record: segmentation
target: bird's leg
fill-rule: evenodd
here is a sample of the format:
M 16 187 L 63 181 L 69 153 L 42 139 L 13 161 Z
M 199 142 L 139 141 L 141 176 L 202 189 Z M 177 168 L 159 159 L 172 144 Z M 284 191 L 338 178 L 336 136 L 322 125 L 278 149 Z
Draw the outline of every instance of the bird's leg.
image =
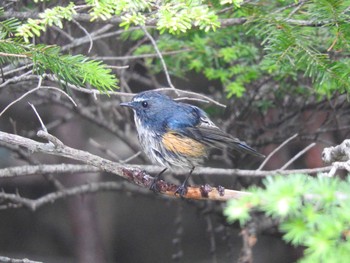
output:
M 155 192 L 158 192 L 157 185 L 157 183 L 160 179 L 162 174 L 168 169 L 166 168 L 165 168 L 153 178 L 153 181 L 149 189 Z
M 195 168 L 196 167 L 192 167 L 189 173 L 186 177 L 182 184 L 177 188 L 174 194 L 179 194 L 181 196 L 185 196 L 187 192 L 187 182 L 190 177 L 192 173 Z

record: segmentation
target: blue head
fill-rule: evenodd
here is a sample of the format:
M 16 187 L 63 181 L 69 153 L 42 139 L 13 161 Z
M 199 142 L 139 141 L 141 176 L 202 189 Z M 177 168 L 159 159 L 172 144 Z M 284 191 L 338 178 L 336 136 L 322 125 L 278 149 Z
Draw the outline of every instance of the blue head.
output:
M 188 104 L 180 103 L 161 93 L 153 91 L 146 91 L 138 94 L 129 102 L 120 104 L 120 105 L 132 108 L 135 114 L 135 121 L 137 126 L 141 126 L 145 128 L 150 128 L 158 132 L 164 132 L 168 129 L 177 128 L 188 126 L 195 125 L 199 122 L 199 115 L 195 112 L 196 108 Z

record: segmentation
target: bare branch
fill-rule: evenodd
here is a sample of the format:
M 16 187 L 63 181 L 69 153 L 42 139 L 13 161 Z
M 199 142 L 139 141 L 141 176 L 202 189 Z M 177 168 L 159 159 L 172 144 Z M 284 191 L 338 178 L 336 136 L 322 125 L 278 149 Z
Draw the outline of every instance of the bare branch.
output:
M 36 261 L 30 260 L 26 258 L 22 259 L 17 259 L 1 256 L 0 257 L 0 262 L 3 263 L 43 263 L 40 261 Z
M 27 55 L 19 54 L 15 54 L 0 52 L 0 56 L 11 57 L 12 57 L 27 58 L 28 57 Z
M 49 141 L 51 143 L 42 143 L 16 135 L 6 133 L 0 131 L 0 142 L 6 143 L 23 147 L 33 152 L 40 152 L 53 155 L 65 157 L 79 161 L 92 166 L 79 165 L 81 166 L 68 165 L 45 165 L 45 166 L 5 168 L 0 170 L 0 177 L 19 176 L 38 172 L 43 173 L 56 172 L 56 173 L 69 171 L 74 172 L 81 171 L 88 172 L 105 171 L 123 177 L 134 184 L 145 188 L 149 188 L 153 182 L 153 177 L 148 173 L 159 173 L 161 167 L 153 166 L 139 166 L 140 168 L 110 161 L 84 151 L 72 148 L 65 145 L 55 137 L 43 131 L 38 131 L 38 136 Z M 328 166 L 311 169 L 307 169 L 285 170 L 281 169 L 270 171 L 263 171 L 215 168 L 201 167 L 196 168 L 193 174 L 207 175 L 246 176 L 254 176 L 259 177 L 280 174 L 284 174 L 303 173 L 308 174 L 324 172 L 329 172 L 334 166 Z M 225 200 L 232 198 L 238 198 L 248 193 L 227 189 L 220 187 L 215 188 L 208 185 L 203 185 L 199 186 L 193 186 L 189 187 L 188 192 L 185 198 L 196 199 Z M 157 184 L 157 188 L 161 194 L 173 197 L 178 186 L 161 180 Z M 310 145 L 294 157 L 296 158 L 306 152 L 312 145 Z M 339 165 L 339 169 L 348 169 L 347 165 Z M 174 174 L 181 174 L 179 171 Z
M 333 162 L 332 164 L 332 168 L 327 175 L 329 177 L 333 177 L 335 175 L 336 171 L 341 169 L 343 170 L 347 170 L 345 171 L 350 172 L 350 161 L 346 161 L 348 162 Z
M 88 193 L 95 193 L 101 191 L 112 191 L 121 190 L 124 186 L 120 183 L 114 182 L 99 182 L 97 183 L 92 183 L 81 185 L 75 187 L 63 189 L 58 191 L 47 194 L 39 198 L 34 200 L 19 196 L 18 194 L 12 194 L 8 193 L 0 192 L 0 199 L 2 202 L 6 201 L 15 204 L 15 208 L 20 207 L 25 207 L 33 211 L 37 210 L 38 208 L 42 206 L 60 199 L 68 197 Z
M 65 92 L 62 90 L 55 87 L 41 86 L 42 81 L 42 77 L 41 76 L 37 76 L 35 77 L 39 80 L 37 86 L 37 87 L 28 91 L 18 98 L 6 106 L 0 114 L 0 118 L 11 106 L 20 101 L 27 96 L 32 93 L 40 89 L 51 89 L 59 92 L 63 94 L 68 97 L 68 99 L 75 105 L 73 106 L 77 106 L 77 105 L 73 99 Z
M 284 170 L 286 168 L 301 156 L 306 153 L 309 149 L 313 148 L 316 144 L 317 143 L 312 143 L 306 147 L 292 158 L 285 164 L 279 169 Z
M 262 163 L 257 170 L 261 170 L 274 154 L 277 152 L 292 140 L 298 136 L 298 134 L 295 134 L 286 140 L 270 153 L 265 159 Z
M 0 131 L 0 141 L 21 146 L 33 152 L 40 152 L 53 155 L 60 156 L 80 161 L 86 164 L 92 165 L 104 171 L 120 176 L 137 185 L 149 189 L 154 181 L 153 177 L 146 172 L 138 168 L 135 168 L 110 161 L 84 151 L 78 150 L 65 145 L 55 137 L 43 131 L 38 132 L 38 136 L 47 140 L 52 143 L 41 143 L 24 137 L 3 132 Z M 223 201 L 234 198 L 239 198 L 248 193 L 227 189 L 220 187 L 215 188 L 208 185 L 206 185 L 188 187 L 187 194 L 183 198 L 195 199 L 200 200 L 206 199 Z M 159 192 L 164 195 L 174 197 L 179 197 L 179 195 L 175 195 L 176 191 L 179 186 L 159 180 L 156 185 Z
M 77 21 L 74 19 L 71 21 L 76 24 L 86 35 L 86 36 L 89 40 L 89 48 L 87 52 L 87 53 L 91 53 L 90 52 L 93 46 L 93 39 L 89 32 Z
M 48 131 L 42 120 L 35 107 L 32 103 L 29 103 L 29 104 L 32 108 L 36 115 L 41 125 L 41 127 L 45 132 L 49 132 Z
M 39 165 L 28 165 L 4 168 L 0 170 L 0 178 L 24 176 L 28 176 L 38 174 L 43 174 L 50 173 L 54 174 L 65 173 L 86 173 L 99 172 L 104 171 L 100 168 L 92 165 L 72 164 L 43 164 Z M 308 174 L 313 174 L 332 171 L 332 166 L 323 167 L 310 169 L 277 170 L 267 171 L 246 170 L 236 169 L 215 168 L 207 167 L 196 167 L 192 174 L 194 175 L 213 176 L 220 176 L 231 177 L 235 176 L 242 177 L 262 177 L 278 175 L 286 175 L 299 173 Z M 145 170 L 151 174 L 157 174 L 164 168 L 154 165 L 140 165 L 130 164 L 125 168 Z M 183 171 L 178 170 L 171 172 L 175 175 L 184 175 Z M 115 164 L 119 166 L 119 163 Z
M 100 60 L 108 61 L 111 60 L 122 60 L 120 61 L 128 60 L 146 58 L 155 58 L 159 56 L 159 55 L 155 53 L 156 54 L 142 54 L 138 55 L 114 56 L 109 56 L 93 57 L 93 59 Z M 163 55 L 161 56 L 170 55 L 174 55 L 191 51 L 191 49 L 181 49 L 183 50 L 166 51 L 161 53 Z
M 338 161 L 346 161 L 350 160 L 350 139 L 346 139 L 348 140 L 344 140 L 339 146 L 325 148 L 322 153 L 322 158 L 325 163 L 330 163 Z
M 167 67 L 161 52 L 160 51 L 155 40 L 154 39 L 151 35 L 143 25 L 140 25 L 141 28 L 147 37 L 151 42 L 161 62 L 162 66 L 163 67 L 166 78 L 169 85 L 172 89 L 175 89 L 174 85 L 172 83 Z
M 28 95 L 38 90 L 39 89 L 40 89 L 42 81 L 42 78 L 38 76 L 39 77 L 37 77 L 39 81 L 38 80 L 38 84 L 37 87 L 25 93 L 21 96 L 15 100 L 11 102 L 8 106 L 6 106 L 2 112 L 0 114 L 1 117 L 10 107 L 16 103 L 21 100 Z
M 12 167 L 0 169 L 0 178 L 18 177 L 25 176 L 37 175 L 42 174 L 46 174 L 51 173 L 49 174 L 70 173 L 89 173 L 102 172 L 99 168 L 89 165 L 67 164 L 44 164 L 40 165 L 28 165 Z

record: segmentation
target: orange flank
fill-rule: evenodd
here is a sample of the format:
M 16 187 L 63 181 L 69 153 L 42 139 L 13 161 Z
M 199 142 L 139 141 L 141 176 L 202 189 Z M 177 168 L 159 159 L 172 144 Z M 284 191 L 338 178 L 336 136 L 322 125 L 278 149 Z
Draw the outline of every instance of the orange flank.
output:
M 193 157 L 204 157 L 206 154 L 206 148 L 204 144 L 197 141 L 193 139 L 171 132 L 168 132 L 163 135 L 162 142 L 165 148 L 166 149 L 177 154 Z

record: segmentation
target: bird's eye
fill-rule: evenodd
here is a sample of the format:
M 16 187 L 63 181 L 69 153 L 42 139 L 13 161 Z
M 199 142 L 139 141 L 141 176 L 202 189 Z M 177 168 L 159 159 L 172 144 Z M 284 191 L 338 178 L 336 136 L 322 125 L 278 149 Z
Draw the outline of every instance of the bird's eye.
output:
M 148 106 L 148 102 L 147 101 L 143 101 L 142 104 L 143 108 L 147 108 Z

